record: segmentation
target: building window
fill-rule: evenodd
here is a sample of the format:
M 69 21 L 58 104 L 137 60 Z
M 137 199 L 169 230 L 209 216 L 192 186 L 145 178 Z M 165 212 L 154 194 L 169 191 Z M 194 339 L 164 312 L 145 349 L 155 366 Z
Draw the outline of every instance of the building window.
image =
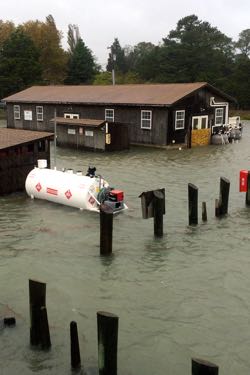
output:
M 20 119 L 20 106 L 18 105 L 14 105 L 14 118 L 15 120 Z
M 142 110 L 141 113 L 141 128 L 144 129 L 151 129 L 152 125 L 152 111 L 144 110 Z
M 114 122 L 114 109 L 105 109 L 105 121 Z
M 222 108 L 216 108 L 215 111 L 215 125 L 223 125 L 224 109 Z
M 32 121 L 32 111 L 30 110 L 24 110 L 24 120 L 31 121 Z
M 37 106 L 36 109 L 36 113 L 37 121 L 43 121 L 43 107 L 41 106 Z
M 64 116 L 64 118 L 69 119 L 79 119 L 79 114 L 69 113 L 65 113 Z
M 185 110 L 178 110 L 180 111 L 176 111 L 175 116 L 175 128 L 176 130 L 180 129 L 184 129 L 185 125 Z

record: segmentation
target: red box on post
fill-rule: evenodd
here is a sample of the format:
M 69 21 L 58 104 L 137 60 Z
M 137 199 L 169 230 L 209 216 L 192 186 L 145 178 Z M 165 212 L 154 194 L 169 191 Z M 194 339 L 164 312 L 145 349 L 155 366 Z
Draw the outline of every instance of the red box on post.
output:
M 240 192 L 247 192 L 248 188 L 248 170 L 241 170 L 240 172 L 239 189 Z

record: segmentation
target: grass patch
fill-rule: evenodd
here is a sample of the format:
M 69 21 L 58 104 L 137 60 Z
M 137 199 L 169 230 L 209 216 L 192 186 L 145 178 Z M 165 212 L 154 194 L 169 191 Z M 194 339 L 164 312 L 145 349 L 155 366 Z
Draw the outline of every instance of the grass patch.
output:
M 231 117 L 234 116 L 240 116 L 241 120 L 250 120 L 250 110 L 233 110 L 228 112 L 230 112 L 229 116 Z
M 6 114 L 5 110 L 1 109 L 0 110 L 0 119 L 6 119 Z

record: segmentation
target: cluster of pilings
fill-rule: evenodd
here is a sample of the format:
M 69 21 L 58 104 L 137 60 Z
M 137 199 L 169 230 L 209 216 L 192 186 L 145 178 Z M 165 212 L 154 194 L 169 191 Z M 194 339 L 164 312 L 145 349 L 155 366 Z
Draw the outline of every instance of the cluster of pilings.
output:
M 101 311 L 97 311 L 98 362 L 98 367 L 99 375 L 118 375 L 118 329 L 119 317 L 112 313 Z M 52 349 L 46 304 L 46 284 L 42 282 L 33 280 L 29 280 L 29 293 L 30 315 L 30 346 L 39 350 L 45 351 Z M 83 373 L 84 369 L 84 364 L 82 364 L 81 358 L 77 324 L 75 321 L 70 321 L 70 333 L 69 337 L 70 341 L 70 363 L 69 365 L 74 373 L 78 372 Z M 202 359 L 191 358 L 191 375 L 219 375 L 219 367 L 215 364 Z M 14 317 L 9 317 L 4 319 L 4 325 L 9 326 L 17 325 Z
M 139 195 L 141 199 L 142 216 L 144 219 L 154 218 L 154 237 L 162 237 L 164 233 L 163 230 L 163 217 L 165 214 L 165 188 L 164 188 L 144 192 Z M 101 204 L 100 209 L 100 255 L 107 255 L 112 253 L 112 243 L 113 221 L 113 214 L 111 208 Z M 228 209 L 230 185 L 230 181 L 224 177 L 220 177 L 220 181 L 219 198 L 215 200 L 215 216 L 219 218 L 228 215 Z M 193 226 L 198 224 L 198 187 L 191 183 L 188 183 L 188 224 Z M 250 170 L 248 173 L 248 188 L 246 194 L 246 205 L 250 206 Z M 207 209 L 206 202 L 202 202 L 202 221 L 207 222 Z
M 114 314 L 107 312 L 97 311 L 98 358 L 98 363 L 99 375 L 117 375 L 118 324 L 119 318 Z M 43 350 L 47 350 L 51 349 L 51 342 L 46 303 L 46 284 L 35 280 L 29 280 L 30 325 L 30 345 Z M 139 197 L 141 198 L 142 214 L 143 219 L 154 218 L 154 235 L 157 237 L 163 237 L 163 216 L 165 213 L 165 188 L 144 192 Z M 105 205 L 101 205 L 100 210 L 100 255 L 108 255 L 112 253 L 113 216 L 113 211 Z M 215 217 L 221 217 L 227 215 L 228 209 L 230 182 L 226 177 L 220 177 L 220 185 L 219 198 L 215 200 Z M 77 322 L 73 321 L 70 324 L 71 361 L 71 367 L 74 371 L 82 368 L 77 326 Z M 189 182 L 188 187 L 188 225 L 198 225 L 198 187 Z M 219 367 L 215 364 L 201 359 L 191 358 L 191 367 L 192 375 L 219 375 Z M 15 317 L 5 317 L 2 323 L 4 327 L 15 326 L 16 322 Z M 246 192 L 246 205 L 250 206 L 250 172 L 248 172 L 248 188 Z M 206 202 L 202 202 L 202 221 L 207 221 L 207 215 Z

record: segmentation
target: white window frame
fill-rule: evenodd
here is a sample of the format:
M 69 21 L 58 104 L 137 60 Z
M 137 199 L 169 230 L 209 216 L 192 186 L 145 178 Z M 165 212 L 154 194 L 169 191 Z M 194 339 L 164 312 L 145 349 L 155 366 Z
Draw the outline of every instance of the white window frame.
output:
M 33 117 L 33 115 L 32 110 L 25 110 L 23 111 L 24 115 L 24 120 L 27 121 L 32 121 Z
M 224 113 L 224 108 L 222 107 L 218 107 L 220 108 L 216 108 L 215 111 L 215 120 L 214 125 L 216 126 L 223 125 Z M 221 113 L 222 114 L 218 114 L 219 110 Z M 222 120 L 219 120 L 219 122 L 216 120 L 220 119 Z
M 193 116 L 192 119 L 192 130 L 195 130 L 208 129 L 208 115 L 203 115 L 205 116 Z M 198 119 L 198 124 L 197 129 L 194 129 L 194 120 L 197 119 Z M 202 128 L 202 120 L 205 119 L 206 121 L 206 127 L 204 128 Z
M 150 110 L 141 110 L 141 129 L 144 129 L 151 130 L 152 126 L 152 111 Z
M 64 118 L 69 119 L 79 119 L 79 114 L 71 113 L 64 113 Z
M 114 109 L 105 109 L 105 121 L 114 122 Z
M 37 121 L 43 121 L 43 106 L 36 106 L 36 115 Z
M 14 120 L 19 120 L 21 118 L 20 115 L 20 105 L 14 105 L 13 109 L 14 113 Z
M 185 110 L 177 110 L 175 113 L 175 130 L 180 130 L 185 128 Z M 181 116 L 179 119 L 178 116 L 181 115 Z M 180 122 L 180 126 L 179 124 Z

